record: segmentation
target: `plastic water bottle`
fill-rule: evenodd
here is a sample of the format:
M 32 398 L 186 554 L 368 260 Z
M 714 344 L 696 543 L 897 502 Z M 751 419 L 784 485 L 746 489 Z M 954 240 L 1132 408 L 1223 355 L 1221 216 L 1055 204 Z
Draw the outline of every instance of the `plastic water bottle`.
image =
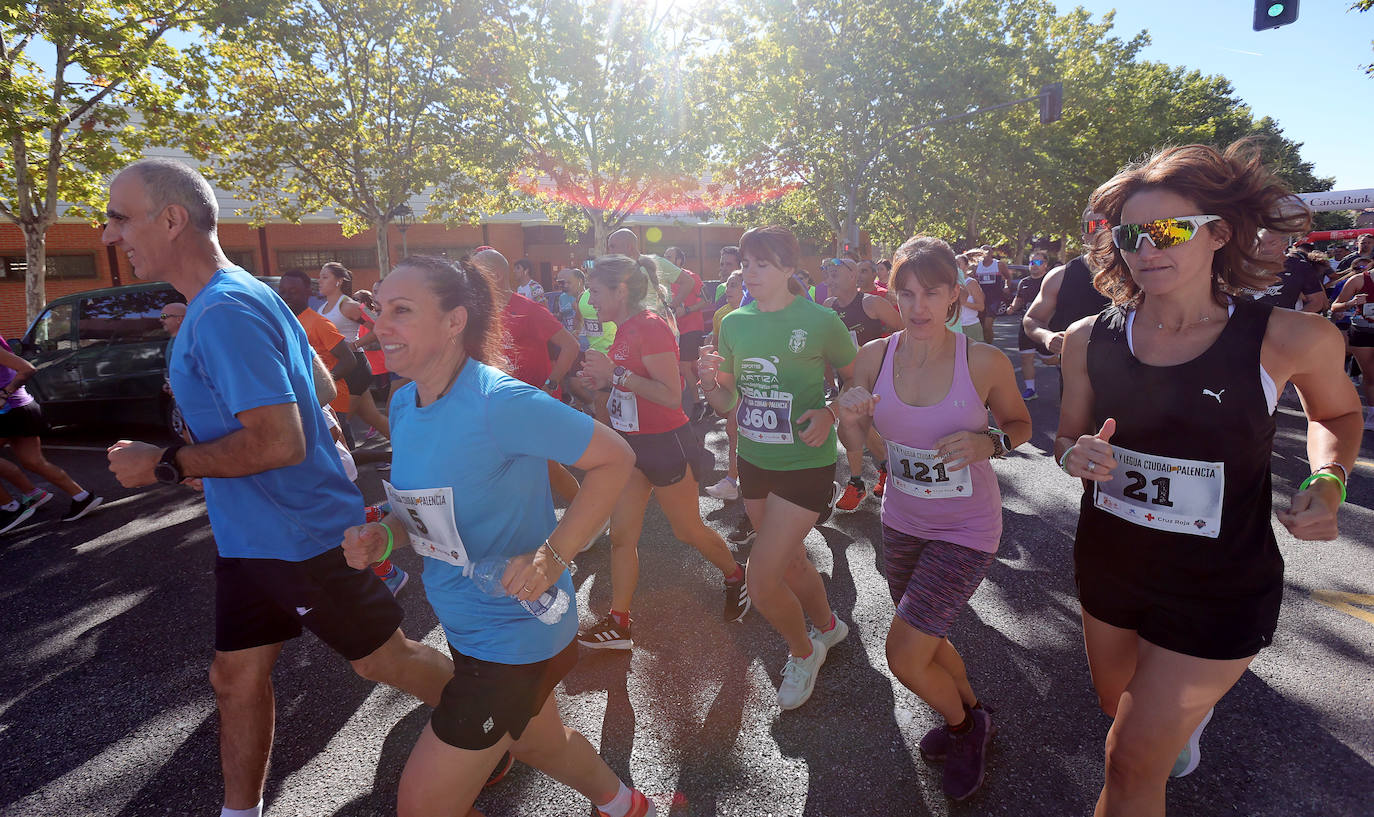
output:
M 502 578 L 510 560 L 506 558 L 495 557 L 468 564 L 463 574 L 470 579 L 485 593 L 494 597 L 509 596 L 502 583 Z M 569 608 L 570 604 L 568 596 L 556 585 L 551 587 L 537 599 L 519 602 L 530 614 L 546 624 L 552 625 L 560 621 Z

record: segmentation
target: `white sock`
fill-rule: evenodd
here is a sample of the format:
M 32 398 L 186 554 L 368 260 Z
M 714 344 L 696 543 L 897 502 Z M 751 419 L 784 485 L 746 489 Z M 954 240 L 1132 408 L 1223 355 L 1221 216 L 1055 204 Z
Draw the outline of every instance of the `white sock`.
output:
M 595 807 L 607 817 L 626 817 L 633 803 L 633 792 L 622 781 L 617 794 L 607 804 L 600 804 Z
M 0 510 L 11 512 L 15 511 L 19 509 L 19 502 L 15 500 L 12 500 L 4 505 L 0 505 Z
M 255 806 L 248 809 L 231 809 L 226 806 L 222 808 L 221 817 L 261 817 L 263 809 L 263 801 L 260 799 L 259 803 Z
M 73 495 L 72 499 L 79 502 L 84 501 L 90 496 L 89 490 L 82 490 L 79 494 Z
M 1025 380 L 1025 385 L 1027 389 L 1035 390 L 1035 378 L 1030 378 Z

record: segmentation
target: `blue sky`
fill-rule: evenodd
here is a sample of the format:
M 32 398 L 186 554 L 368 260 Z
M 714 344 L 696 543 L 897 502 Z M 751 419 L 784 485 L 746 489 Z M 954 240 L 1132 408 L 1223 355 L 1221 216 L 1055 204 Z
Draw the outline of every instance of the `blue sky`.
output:
M 1252 31 L 1252 0 L 1081 0 L 1057 4 L 1062 12 L 1078 4 L 1097 16 L 1116 8 L 1115 27 L 1123 38 L 1147 29 L 1153 43 L 1143 51 L 1143 57 L 1225 76 L 1258 117 L 1268 115 L 1277 120 L 1288 138 L 1303 143 L 1302 156 L 1313 163 L 1318 176 L 1335 176 L 1337 189 L 1374 188 L 1374 77 L 1366 76 L 1362 66 L 1374 61 L 1374 12 L 1347 12 L 1351 0 L 1304 0 L 1295 24 L 1263 32 Z

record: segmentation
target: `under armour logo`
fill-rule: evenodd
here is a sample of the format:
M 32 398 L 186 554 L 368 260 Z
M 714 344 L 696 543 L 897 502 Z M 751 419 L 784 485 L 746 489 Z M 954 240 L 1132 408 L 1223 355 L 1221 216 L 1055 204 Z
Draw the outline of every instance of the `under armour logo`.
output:
M 1205 396 L 1210 396 L 1216 399 L 1220 405 L 1225 389 L 1214 392 L 1203 387 L 1202 392 Z
M 297 614 L 302 617 L 310 613 L 313 608 L 301 607 L 297 607 L 296 610 Z

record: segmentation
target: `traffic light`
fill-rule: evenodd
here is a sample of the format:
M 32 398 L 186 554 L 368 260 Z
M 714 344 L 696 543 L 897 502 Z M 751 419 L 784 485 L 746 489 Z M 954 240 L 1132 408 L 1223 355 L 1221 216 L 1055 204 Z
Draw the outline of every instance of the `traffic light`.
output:
M 1298 0 L 1255 0 L 1253 20 L 1253 30 L 1260 31 L 1275 28 L 1295 22 L 1298 16 L 1299 4 Z
M 1062 114 L 1063 96 L 1063 85 L 1059 81 L 1042 87 L 1040 94 L 1040 123 L 1047 124 L 1060 120 Z

